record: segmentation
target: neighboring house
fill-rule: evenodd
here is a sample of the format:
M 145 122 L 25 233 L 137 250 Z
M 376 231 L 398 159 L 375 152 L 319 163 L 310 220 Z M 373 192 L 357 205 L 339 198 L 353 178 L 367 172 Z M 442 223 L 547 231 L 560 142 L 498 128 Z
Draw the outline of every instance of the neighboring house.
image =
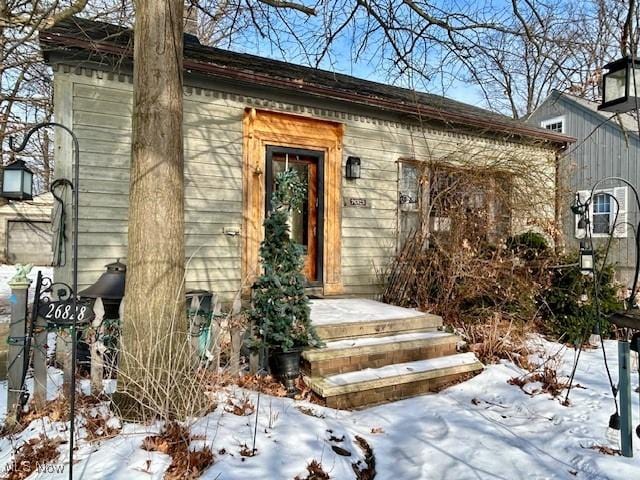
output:
M 52 265 L 52 236 L 51 219 L 53 200 L 51 193 L 46 193 L 35 197 L 30 201 L 11 201 L 0 207 L 0 227 L 1 251 L 0 255 L 4 263 L 19 264 Z
M 560 163 L 564 194 L 562 198 L 563 225 L 567 249 L 577 249 L 587 233 L 579 223 L 579 218 L 571 212 L 570 207 L 577 193 L 583 202 L 590 196 L 593 188 L 598 184 L 590 206 L 591 234 L 596 246 L 604 247 L 611 231 L 613 235 L 609 259 L 617 265 L 621 281 L 631 284 L 636 261 L 634 232 L 638 223 L 638 210 L 633 192 L 620 180 L 601 181 L 609 177 L 621 177 L 636 186 L 640 185 L 640 140 L 637 120 L 629 114 L 614 115 L 608 112 L 597 111 L 598 103 L 555 91 L 526 120 L 533 125 L 576 138 L 576 143 L 569 147 L 563 159 Z
M 550 174 L 540 189 L 540 207 L 534 216 L 554 220 L 556 155 L 571 141 L 569 137 L 438 96 L 420 93 L 325 71 L 203 46 L 194 37 L 185 36 L 185 86 L 184 119 L 187 288 L 205 288 L 227 297 L 249 283 L 259 268 L 258 248 L 263 234 L 262 223 L 274 174 L 286 167 L 297 169 L 309 183 L 307 203 L 300 215 L 292 219 L 293 235 L 306 249 L 305 272 L 312 292 L 321 295 L 377 295 L 383 283 L 380 273 L 394 256 L 400 240 L 406 233 L 411 204 L 422 197 L 415 167 L 430 162 L 456 163 L 461 158 L 479 165 L 500 158 L 505 165 L 534 165 Z M 54 68 L 55 120 L 73 128 L 80 141 L 80 209 L 79 282 L 82 287 L 95 281 L 108 263 L 126 256 L 132 101 L 132 31 L 105 24 L 75 19 L 42 32 L 40 40 L 47 62 Z M 72 157 L 71 140 L 63 133 L 56 135 L 56 175 L 70 177 Z M 360 159 L 360 178 L 348 180 L 344 172 L 349 156 Z M 537 222 L 524 214 L 510 217 L 509 230 L 520 230 Z M 56 280 L 68 279 L 67 267 L 56 270 Z

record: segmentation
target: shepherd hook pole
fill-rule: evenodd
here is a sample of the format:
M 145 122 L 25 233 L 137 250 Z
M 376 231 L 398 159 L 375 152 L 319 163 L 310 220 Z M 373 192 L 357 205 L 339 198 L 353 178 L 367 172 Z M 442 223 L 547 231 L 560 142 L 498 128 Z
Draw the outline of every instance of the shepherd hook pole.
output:
M 69 133 L 72 138 L 73 144 L 73 177 L 72 188 L 73 192 L 72 199 L 73 215 L 72 246 L 73 250 L 72 267 L 72 295 L 73 322 L 70 328 L 71 338 L 71 364 L 70 409 L 69 417 L 70 425 L 69 454 L 69 479 L 73 480 L 73 458 L 75 427 L 75 397 L 76 381 L 75 377 L 76 371 L 77 341 L 77 302 L 78 272 L 78 223 L 79 217 L 78 213 L 79 207 L 79 144 L 78 139 L 74 132 L 68 127 L 62 124 L 55 122 L 44 122 L 35 125 L 28 131 L 22 141 L 21 145 L 14 147 L 12 137 L 9 138 L 9 148 L 16 153 L 24 150 L 30 137 L 37 131 L 42 128 L 49 127 L 58 127 Z
M 620 404 L 621 452 L 624 457 L 633 457 L 632 417 L 632 397 L 631 386 L 630 363 L 630 344 L 628 340 L 620 340 L 618 343 L 619 367 L 619 386 Z

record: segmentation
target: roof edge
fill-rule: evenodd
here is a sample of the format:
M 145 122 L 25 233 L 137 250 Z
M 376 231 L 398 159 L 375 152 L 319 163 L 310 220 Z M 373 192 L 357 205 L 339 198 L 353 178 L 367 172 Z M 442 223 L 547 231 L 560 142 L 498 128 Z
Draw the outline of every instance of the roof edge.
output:
M 599 111 L 593 110 L 583 105 L 569 94 L 565 94 L 564 92 L 557 91 L 557 101 L 565 101 L 575 106 L 582 111 L 587 113 L 596 119 L 600 120 L 601 126 L 606 124 L 610 125 L 619 130 L 624 134 L 633 135 L 636 139 L 640 140 L 640 133 L 626 128 L 618 121 L 614 120 L 617 115 L 615 113 L 608 117 Z M 547 97 L 551 99 L 551 96 Z
M 494 119 L 489 123 L 473 116 L 462 113 L 449 112 L 424 104 L 407 105 L 382 98 L 363 95 L 353 92 L 345 92 L 325 86 L 297 82 L 291 79 L 279 78 L 228 66 L 221 66 L 192 59 L 185 55 L 183 68 L 190 71 L 228 80 L 261 84 L 272 88 L 290 90 L 317 97 L 326 98 L 420 117 L 425 116 L 437 121 L 486 129 L 494 133 L 500 133 L 541 140 L 557 145 L 563 148 L 577 140 L 573 137 L 552 132 L 547 132 L 522 122 L 522 126 L 515 126 L 506 122 L 503 123 Z M 75 48 L 104 55 L 123 57 L 133 61 L 133 47 L 119 45 L 109 42 L 84 39 L 58 32 L 44 31 L 40 33 L 40 42 L 59 47 Z M 49 62 L 49 56 L 45 54 L 45 60 Z

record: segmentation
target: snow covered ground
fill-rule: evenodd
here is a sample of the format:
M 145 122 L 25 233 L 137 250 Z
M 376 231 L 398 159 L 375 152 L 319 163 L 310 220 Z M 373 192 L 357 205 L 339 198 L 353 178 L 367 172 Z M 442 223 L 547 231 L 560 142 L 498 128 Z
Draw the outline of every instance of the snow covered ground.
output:
M 354 412 L 338 411 L 299 401 L 262 395 L 260 401 L 255 457 L 240 456 L 241 447 L 252 445 L 255 414 L 239 416 L 225 410 L 224 403 L 228 398 L 240 400 L 246 394 L 255 406 L 258 394 L 233 387 L 221 394 L 221 403 L 215 411 L 193 423 L 192 432 L 203 436 L 197 443 L 209 445 L 217 460 L 201 478 L 227 480 L 264 479 L 271 480 L 305 478 L 307 463 L 317 459 L 332 479 L 355 479 L 351 464 L 363 458 L 363 454 L 355 442 L 356 435 L 363 437 L 374 450 L 378 480 L 447 479 L 614 479 L 627 480 L 640 478 L 640 439 L 635 437 L 635 458 L 631 459 L 601 453 L 591 447 L 603 445 L 612 447 L 605 435 L 609 417 L 614 409 L 600 349 L 583 351 L 575 381 L 581 387 L 573 389 L 568 408 L 547 394 L 530 395 L 507 381 L 525 372 L 510 362 L 488 366 L 483 373 L 468 381 L 434 395 L 423 396 Z M 167 455 L 140 449 L 142 439 L 158 428 L 126 424 L 119 436 L 97 443 L 81 442 L 76 454 L 75 477 L 85 479 L 160 479 L 171 460 Z M 68 429 L 66 423 L 35 420 L 18 438 L 0 438 L 0 470 L 12 460 L 12 443 L 16 445 L 45 431 L 51 436 L 67 437 Z M 561 353 L 560 375 L 569 375 L 575 351 L 538 338 L 534 342 L 547 354 Z M 617 377 L 616 342 L 606 341 L 614 381 Z M 634 393 L 634 426 L 640 423 L 639 394 Z M 66 473 L 35 474 L 29 478 L 66 478 Z M 61 444 L 59 463 L 64 464 L 68 456 L 67 444 Z M 332 445 L 351 451 L 351 457 L 336 454 Z M 7 387 L 0 383 L 0 395 L 4 397 Z M 634 390 L 639 385 L 636 374 L 633 379 Z M 528 392 L 534 390 L 536 385 L 527 385 Z

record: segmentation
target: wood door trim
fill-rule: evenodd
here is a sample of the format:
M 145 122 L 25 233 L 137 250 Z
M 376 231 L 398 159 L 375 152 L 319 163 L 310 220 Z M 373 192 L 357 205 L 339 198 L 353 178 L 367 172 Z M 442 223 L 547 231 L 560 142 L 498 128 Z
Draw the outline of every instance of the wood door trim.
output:
M 265 185 L 264 177 L 266 170 L 265 162 L 267 145 L 322 151 L 324 154 L 324 172 L 320 172 L 324 181 L 323 290 L 325 295 L 343 293 L 341 253 L 342 161 L 342 141 L 344 133 L 344 124 L 284 113 L 246 108 L 243 120 L 243 230 L 242 275 L 244 288 L 249 288 L 258 273 L 259 261 L 259 245 L 263 237 Z
M 318 199 L 318 167 L 321 162 L 309 163 L 309 176 L 310 180 L 308 183 L 308 223 L 307 227 L 308 233 L 308 255 L 309 262 L 308 269 L 309 275 L 316 280 L 322 281 L 323 272 L 318 272 L 318 265 L 322 266 L 322 257 L 318 255 L 318 244 L 320 240 L 317 230 L 318 222 L 319 206 L 316 202 Z M 321 224 L 324 222 L 320 219 Z

